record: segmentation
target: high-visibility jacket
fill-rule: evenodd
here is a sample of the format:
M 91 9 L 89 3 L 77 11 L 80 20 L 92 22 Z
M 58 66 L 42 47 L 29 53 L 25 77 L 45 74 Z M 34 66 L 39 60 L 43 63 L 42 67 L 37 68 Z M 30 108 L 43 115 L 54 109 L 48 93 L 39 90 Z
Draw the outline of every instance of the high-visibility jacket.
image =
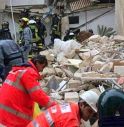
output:
M 41 40 L 39 36 L 38 35 L 38 29 L 36 25 L 34 24 L 30 24 L 29 26 L 32 32 L 32 43 L 37 43 L 37 41 Z
M 27 127 L 79 127 L 80 125 L 80 120 L 79 111 L 78 104 L 72 103 L 66 103 L 59 105 L 59 104 L 52 107 L 47 110 L 39 115 L 39 116 L 30 123 Z
M 39 82 L 37 81 L 40 77 L 40 76 L 35 66 L 30 62 L 29 66 L 26 67 L 24 66 L 13 67 L 12 71 L 9 72 L 9 74 L 3 84 L 0 91 L 0 122 L 8 127 L 26 127 L 28 123 L 32 120 L 34 108 L 34 102 L 36 102 L 42 106 L 47 107 L 49 107 L 55 104 L 55 102 L 51 101 L 51 100 L 41 88 Z

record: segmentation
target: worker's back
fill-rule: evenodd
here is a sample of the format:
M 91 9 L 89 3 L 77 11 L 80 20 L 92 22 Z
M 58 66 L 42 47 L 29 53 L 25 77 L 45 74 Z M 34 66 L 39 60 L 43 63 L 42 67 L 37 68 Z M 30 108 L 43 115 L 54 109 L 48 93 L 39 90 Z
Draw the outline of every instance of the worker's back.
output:
M 124 127 L 124 92 L 122 90 L 114 89 L 109 89 L 107 90 L 101 94 L 101 95 L 98 102 L 98 106 L 99 120 L 99 127 Z
M 19 46 L 12 40 L 0 40 L 0 66 L 3 70 L 4 72 L 1 73 L 5 73 L 1 75 L 5 75 L 6 78 L 6 74 L 9 72 L 7 71 L 10 71 L 12 66 L 22 64 L 24 61 L 23 55 Z
M 79 127 L 80 123 L 79 113 L 78 104 L 72 103 L 63 103 L 65 104 L 57 105 L 56 105 L 50 108 L 44 112 L 40 114 L 37 118 L 30 123 L 27 127 L 35 127 L 37 125 L 45 127 L 68 127 L 72 125 L 76 127 Z
M 31 93 L 30 91 L 30 95 L 28 90 L 31 89 L 28 87 L 31 87 L 31 82 L 33 85 L 33 81 L 31 81 L 31 77 L 29 78 L 27 78 L 31 73 L 35 79 L 36 78 L 37 80 L 38 75 L 36 71 L 31 67 L 30 63 L 28 66 L 28 64 L 25 66 L 21 66 L 13 67 L 3 84 L 2 88 L 1 86 L 0 101 L 0 122 L 8 127 L 25 127 L 32 119 L 33 109 L 34 103 L 32 98 L 31 97 Z

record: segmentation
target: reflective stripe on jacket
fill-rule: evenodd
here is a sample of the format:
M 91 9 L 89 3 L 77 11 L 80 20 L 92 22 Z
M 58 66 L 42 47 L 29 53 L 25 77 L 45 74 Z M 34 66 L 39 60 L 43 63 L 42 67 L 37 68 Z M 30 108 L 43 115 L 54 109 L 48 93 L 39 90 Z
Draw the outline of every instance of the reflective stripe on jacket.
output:
M 6 79 L 1 88 L 0 99 L 0 122 L 8 127 L 25 127 L 32 119 L 33 114 L 34 102 L 36 102 L 40 104 L 42 106 L 46 107 L 51 105 L 50 100 L 50 99 L 42 90 L 38 81 L 37 81 L 40 77 L 40 76 L 37 70 L 33 64 L 33 63 L 30 62 L 31 66 L 25 67 L 26 66 L 21 66 L 13 67 L 12 71 L 10 71 L 10 72 Z
M 78 104 L 72 103 L 65 103 L 61 105 L 56 105 L 50 108 L 43 113 L 42 113 L 27 126 L 28 127 L 78 127 L 80 126 L 80 122 L 79 111 Z

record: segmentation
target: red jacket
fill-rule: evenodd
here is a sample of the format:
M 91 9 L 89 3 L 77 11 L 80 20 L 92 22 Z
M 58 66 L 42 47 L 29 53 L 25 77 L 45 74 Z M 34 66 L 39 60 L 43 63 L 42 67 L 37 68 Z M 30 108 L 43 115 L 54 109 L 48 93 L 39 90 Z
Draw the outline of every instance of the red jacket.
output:
M 8 127 L 25 127 L 32 119 L 33 114 L 34 102 L 36 102 L 40 104 L 42 106 L 46 107 L 51 105 L 54 104 L 46 94 L 40 87 L 38 80 L 40 77 L 40 76 L 35 66 L 30 61 L 31 66 L 25 67 L 23 66 L 13 67 L 12 71 L 10 71 L 10 72 L 2 86 L 0 92 L 0 122 Z
M 72 103 L 67 103 L 60 105 L 56 105 L 50 108 L 43 113 L 42 113 L 34 120 L 26 127 L 54 127 L 52 126 L 57 127 L 78 127 L 80 126 L 80 122 L 79 111 L 78 104 Z

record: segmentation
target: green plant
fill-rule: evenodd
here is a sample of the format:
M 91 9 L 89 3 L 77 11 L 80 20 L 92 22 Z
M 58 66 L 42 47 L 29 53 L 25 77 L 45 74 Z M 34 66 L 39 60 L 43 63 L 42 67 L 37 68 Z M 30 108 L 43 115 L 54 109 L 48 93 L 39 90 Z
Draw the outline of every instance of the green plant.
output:
M 107 27 L 103 25 L 102 26 L 98 25 L 97 27 L 97 31 L 100 36 L 105 36 L 110 37 L 111 35 L 115 35 L 116 34 L 116 30 L 115 32 L 114 29 L 111 27 Z

